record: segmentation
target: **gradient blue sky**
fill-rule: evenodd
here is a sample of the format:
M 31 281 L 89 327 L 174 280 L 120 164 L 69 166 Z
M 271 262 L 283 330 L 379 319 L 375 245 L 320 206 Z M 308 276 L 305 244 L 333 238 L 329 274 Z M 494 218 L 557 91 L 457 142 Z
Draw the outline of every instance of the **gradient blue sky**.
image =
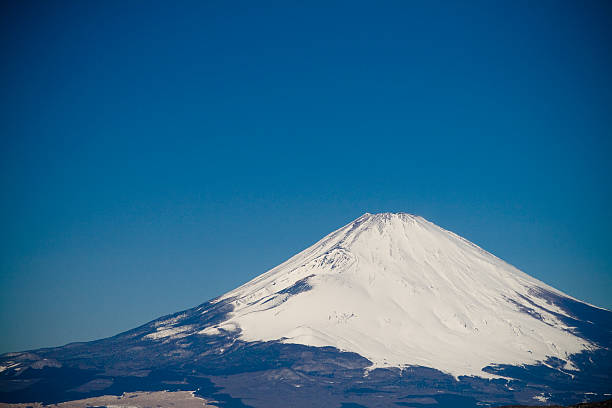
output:
M 116 334 L 157 317 L 202 303 L 267 270 L 365 212 L 398 211 L 414 212 L 465 237 L 530 274 L 570 294 L 600 306 L 612 308 L 612 220 L 611 216 L 612 90 L 611 3 L 594 1 L 414 2 L 265 3 L 213 1 L 181 2 L 25 2 L 2 5 L 0 16 L 2 55 L 1 73 L 0 328 L 0 352 L 55 345 Z

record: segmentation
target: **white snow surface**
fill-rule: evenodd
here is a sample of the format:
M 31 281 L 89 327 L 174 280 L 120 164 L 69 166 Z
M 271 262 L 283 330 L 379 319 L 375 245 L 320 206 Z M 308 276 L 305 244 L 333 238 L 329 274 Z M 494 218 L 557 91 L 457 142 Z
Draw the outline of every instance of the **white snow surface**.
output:
M 566 361 L 569 355 L 595 346 L 567 331 L 567 327 L 551 312 L 566 314 L 563 310 L 538 297 L 532 289 L 544 289 L 564 297 L 568 296 L 519 270 L 468 241 L 420 217 L 404 213 L 366 213 L 275 268 L 217 299 L 231 301 L 235 308 L 228 320 L 220 324 L 219 328 L 235 327 L 240 329 L 240 339 L 247 341 L 280 340 L 284 342 L 312 346 L 332 346 L 344 351 L 355 352 L 370 360 L 374 367 L 424 366 L 437 369 L 455 376 L 466 375 L 495 378 L 481 369 L 492 364 L 531 364 L 544 361 L 549 355 Z M 176 333 L 175 329 L 158 328 L 160 337 Z M 521 310 L 522 306 L 541 314 L 541 320 Z M 292 285 L 308 287 L 303 291 L 289 294 Z M 201 334 L 217 333 L 216 326 L 205 329 Z M 573 369 L 570 362 L 565 369 Z

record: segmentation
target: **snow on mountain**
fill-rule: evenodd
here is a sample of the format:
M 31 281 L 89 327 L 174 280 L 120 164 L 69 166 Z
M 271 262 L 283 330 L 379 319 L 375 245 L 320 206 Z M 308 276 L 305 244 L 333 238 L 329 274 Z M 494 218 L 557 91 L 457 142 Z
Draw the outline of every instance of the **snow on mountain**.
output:
M 56 402 L 145 390 L 191 391 L 226 408 L 270 408 L 354 405 L 376 407 L 422 404 L 443 408 L 528 404 L 546 399 L 546 403 L 564 405 L 609 398 L 612 368 L 612 312 L 575 300 L 520 271 L 464 239 L 412 214 L 384 214 L 362 216 L 279 266 L 219 298 L 159 318 L 112 337 L 84 343 L 0 355 L 0 402 Z M 488 381 L 497 376 L 505 380 Z
M 402 213 L 370 214 L 366 213 L 275 268 L 217 299 L 216 302 L 229 301 L 235 308 L 225 322 L 199 330 L 200 335 L 212 335 L 225 331 L 240 331 L 240 339 L 247 341 L 279 340 L 283 342 L 313 346 L 330 346 L 360 354 L 374 363 L 372 367 L 426 366 L 457 376 L 464 375 L 495 377 L 481 370 L 486 366 L 498 364 L 531 364 L 555 357 L 566 361 L 569 355 L 596 346 L 570 332 L 558 317 L 567 313 L 546 300 L 543 292 L 566 297 L 563 293 L 524 273 L 468 241 L 420 217 Z M 172 323 L 170 327 L 161 326 L 149 337 L 156 338 L 172 335 L 185 335 L 194 329 Z M 574 368 L 568 361 L 564 369 Z

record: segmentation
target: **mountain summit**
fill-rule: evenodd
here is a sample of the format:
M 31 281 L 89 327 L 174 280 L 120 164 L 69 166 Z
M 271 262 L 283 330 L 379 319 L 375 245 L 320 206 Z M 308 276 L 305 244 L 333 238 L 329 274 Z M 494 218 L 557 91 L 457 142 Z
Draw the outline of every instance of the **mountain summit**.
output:
M 587 341 L 571 333 L 557 315 L 567 315 L 563 310 L 546 300 L 546 294 L 569 297 L 513 267 L 468 241 L 420 217 L 402 213 L 370 214 L 366 213 L 275 268 L 221 297 L 217 301 L 229 300 L 234 309 L 228 320 L 202 330 L 200 334 L 217 333 L 219 329 L 228 330 L 241 329 L 240 338 L 246 341 L 280 341 L 311 346 L 330 346 L 360 354 L 372 362 L 374 367 L 419 365 L 435 368 L 455 376 L 466 375 L 490 376 L 481 369 L 492 364 L 531 364 L 552 357 L 567 361 L 567 356 L 593 346 Z
M 402 213 L 365 214 L 279 265 L 234 290 L 194 308 L 164 317 L 108 339 L 0 356 L 0 401 L 28 402 L 37 401 L 51 402 L 132 391 L 175 389 L 193 391 L 226 407 L 401 406 L 410 405 L 464 407 L 540 402 L 573 403 L 611 395 L 612 312 L 579 301 L 526 274 L 470 242 L 418 216 Z

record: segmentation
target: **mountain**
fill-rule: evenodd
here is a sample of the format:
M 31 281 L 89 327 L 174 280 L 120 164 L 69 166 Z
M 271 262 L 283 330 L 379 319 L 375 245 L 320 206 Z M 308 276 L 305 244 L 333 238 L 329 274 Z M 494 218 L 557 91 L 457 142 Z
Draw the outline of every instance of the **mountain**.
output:
M 612 392 L 612 312 L 581 302 L 531 277 L 470 242 L 422 218 L 404 213 L 364 214 L 283 263 L 234 290 L 194 308 L 165 317 L 107 339 L 21 353 L 9 353 L 0 357 L 0 402 L 56 402 L 131 391 L 186 390 L 226 407 L 309 407 L 314 406 L 359 407 L 417 406 L 422 407 L 463 407 L 547 403 L 567 404 L 608 398 Z

